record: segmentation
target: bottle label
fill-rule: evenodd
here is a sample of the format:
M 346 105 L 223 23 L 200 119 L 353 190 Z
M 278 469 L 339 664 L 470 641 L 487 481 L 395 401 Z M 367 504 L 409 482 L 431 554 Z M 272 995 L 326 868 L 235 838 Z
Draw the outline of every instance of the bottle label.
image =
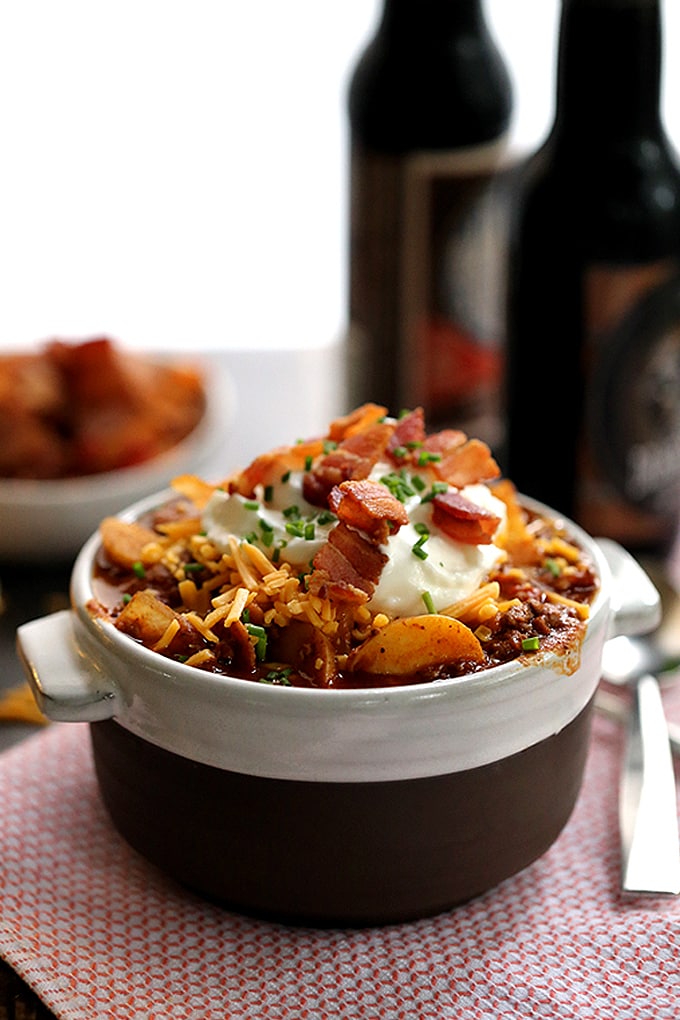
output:
M 586 313 L 588 325 L 585 373 L 588 384 L 585 409 L 585 438 L 580 452 L 581 466 L 576 508 L 577 518 L 590 533 L 605 533 L 628 545 L 649 546 L 668 540 L 680 510 L 680 266 L 669 262 L 641 267 L 591 267 L 586 278 Z
M 499 442 L 499 396 L 503 342 L 504 256 L 506 249 L 507 177 L 500 172 L 504 144 L 498 143 L 455 153 L 422 153 L 405 157 L 389 157 L 354 152 L 353 196 L 361 205 L 353 208 L 351 291 L 354 393 L 362 399 L 378 399 L 395 412 L 404 407 L 422 406 L 432 427 L 458 427 L 495 445 Z M 372 378 L 379 396 L 366 392 Z M 380 392 L 389 396 L 389 400 L 380 399 Z

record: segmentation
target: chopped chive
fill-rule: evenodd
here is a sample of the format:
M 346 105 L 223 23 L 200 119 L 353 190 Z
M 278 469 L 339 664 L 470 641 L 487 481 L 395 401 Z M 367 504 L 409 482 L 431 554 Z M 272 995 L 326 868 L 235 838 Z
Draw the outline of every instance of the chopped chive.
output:
M 261 678 L 261 682 L 265 682 L 290 686 L 291 684 L 290 680 L 288 679 L 292 671 L 292 667 L 282 667 L 284 668 L 270 670 Z
M 281 482 L 285 484 L 289 481 L 291 474 L 291 470 L 287 470 L 281 477 Z
M 247 622 L 246 627 L 248 634 L 256 639 L 255 644 L 255 651 L 257 659 L 262 662 L 265 657 L 267 644 L 267 636 L 264 627 Z
M 259 518 L 258 521 L 259 526 L 262 532 L 267 532 L 271 533 L 274 529 L 272 524 L 263 518 Z
M 411 483 L 414 489 L 421 493 L 426 487 L 426 482 L 418 475 L 413 475 L 411 478 Z
M 314 522 L 308 522 L 304 527 L 304 538 L 307 540 L 313 540 L 315 537 L 315 527 Z
M 132 569 L 135 575 L 140 579 L 145 577 L 146 575 L 145 567 L 141 561 L 137 561 L 132 564 Z
M 334 514 L 329 510 L 323 510 L 319 515 L 317 519 L 318 525 L 324 525 L 333 522 L 336 518 Z
M 547 570 L 555 577 L 559 577 L 561 573 L 561 568 L 557 561 L 551 558 L 547 558 L 544 565 Z
M 132 596 L 128 593 L 127 593 L 123 595 L 122 600 L 123 605 L 127 605 L 131 600 Z
M 421 596 L 426 608 L 428 613 L 434 614 L 436 612 L 433 600 L 431 595 L 429 591 L 424 591 Z
M 535 636 L 523 639 L 521 645 L 523 651 L 535 651 L 539 649 L 540 643 L 538 636 Z
M 393 456 L 399 459 L 407 456 L 408 451 L 406 446 L 401 445 L 396 447 L 391 451 Z
M 287 533 L 294 537 L 304 538 L 304 523 L 300 520 L 295 520 L 286 522 L 285 529 Z
M 429 532 L 426 531 L 425 533 L 421 533 L 421 536 L 412 547 L 412 551 L 414 555 L 423 560 L 427 559 L 428 553 L 424 550 L 423 546 L 429 537 Z
M 255 543 L 258 539 L 257 532 L 252 531 L 244 535 L 244 540 L 251 544 Z
M 284 517 L 289 518 L 297 518 L 300 516 L 299 512 L 299 508 L 295 505 L 290 505 L 283 509 L 282 513 Z
M 305 471 L 310 471 L 312 466 L 313 461 L 313 457 L 311 455 L 307 455 L 305 459 Z
M 415 495 L 415 491 L 411 486 L 408 478 L 404 472 L 393 473 L 380 477 L 380 482 L 388 488 L 392 495 L 401 502 L 405 502 L 408 497 Z
M 274 489 L 273 485 L 267 485 L 264 490 L 264 502 L 271 502 L 274 494 Z
M 323 443 L 323 453 L 329 453 L 337 449 L 338 445 L 336 441 L 326 439 Z
M 431 452 L 423 450 L 419 454 L 417 460 L 418 466 L 426 466 L 427 464 L 441 461 L 442 457 L 440 453 Z
M 184 565 L 184 569 L 185 573 L 197 572 L 203 569 L 203 564 L 196 562 L 191 562 Z
M 432 501 L 437 494 L 445 493 L 448 489 L 448 483 L 441 481 L 443 482 L 434 482 L 431 487 L 430 490 L 421 497 L 421 501 L 423 503 Z
M 423 522 L 416 522 L 414 525 L 414 530 L 420 535 L 425 536 L 429 536 L 430 532 L 428 526 Z
M 244 508 L 251 511 L 256 511 L 260 509 L 260 504 L 256 501 L 250 500 L 246 500 L 243 504 Z

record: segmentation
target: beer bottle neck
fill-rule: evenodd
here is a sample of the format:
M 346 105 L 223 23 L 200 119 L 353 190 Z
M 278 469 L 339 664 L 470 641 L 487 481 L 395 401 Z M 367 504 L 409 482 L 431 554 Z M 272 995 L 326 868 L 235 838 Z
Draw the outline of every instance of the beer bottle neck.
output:
M 661 14 L 659 0 L 563 0 L 559 35 L 556 110 L 553 136 L 585 136 L 595 145 L 601 140 L 608 143 L 613 139 L 656 137 L 662 134 L 660 99 L 662 48 Z
M 383 39 L 393 42 L 402 40 L 411 46 L 420 41 L 455 37 L 460 34 L 477 36 L 486 34 L 487 28 L 481 0 L 385 0 L 378 32 Z

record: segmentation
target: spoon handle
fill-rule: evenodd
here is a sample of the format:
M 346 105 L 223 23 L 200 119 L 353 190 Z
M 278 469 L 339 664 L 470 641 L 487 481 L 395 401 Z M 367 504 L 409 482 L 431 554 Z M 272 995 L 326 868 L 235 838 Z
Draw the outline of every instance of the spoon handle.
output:
M 634 703 L 630 714 L 619 799 L 619 812 L 623 863 L 622 888 L 627 893 L 650 893 L 676 895 L 680 893 L 680 848 L 675 780 L 667 726 L 658 683 L 652 675 L 643 675 L 636 683 Z

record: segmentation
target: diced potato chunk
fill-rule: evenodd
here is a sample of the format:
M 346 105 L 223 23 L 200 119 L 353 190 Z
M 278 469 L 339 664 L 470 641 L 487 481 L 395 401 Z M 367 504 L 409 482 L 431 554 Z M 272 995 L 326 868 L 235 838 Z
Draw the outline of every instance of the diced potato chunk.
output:
M 154 594 L 146 590 L 141 590 L 134 594 L 131 600 L 124 608 L 116 620 L 116 627 L 149 647 L 153 647 L 164 635 L 168 626 L 177 616 L 173 609 L 160 601 Z
M 428 668 L 463 660 L 483 661 L 483 651 L 478 640 L 469 628 L 458 620 L 435 614 L 427 614 L 418 616 L 393 620 L 351 654 L 348 664 L 349 669 L 383 674 L 402 675 L 416 673 Z
M 114 563 L 131 570 L 137 562 L 147 564 L 157 561 L 158 555 L 158 542 L 159 536 L 152 530 L 136 522 L 126 522 L 114 517 L 107 517 L 100 523 L 100 535 L 103 547 L 109 559 Z M 151 553 L 145 551 L 147 547 L 155 547 L 155 551 Z

